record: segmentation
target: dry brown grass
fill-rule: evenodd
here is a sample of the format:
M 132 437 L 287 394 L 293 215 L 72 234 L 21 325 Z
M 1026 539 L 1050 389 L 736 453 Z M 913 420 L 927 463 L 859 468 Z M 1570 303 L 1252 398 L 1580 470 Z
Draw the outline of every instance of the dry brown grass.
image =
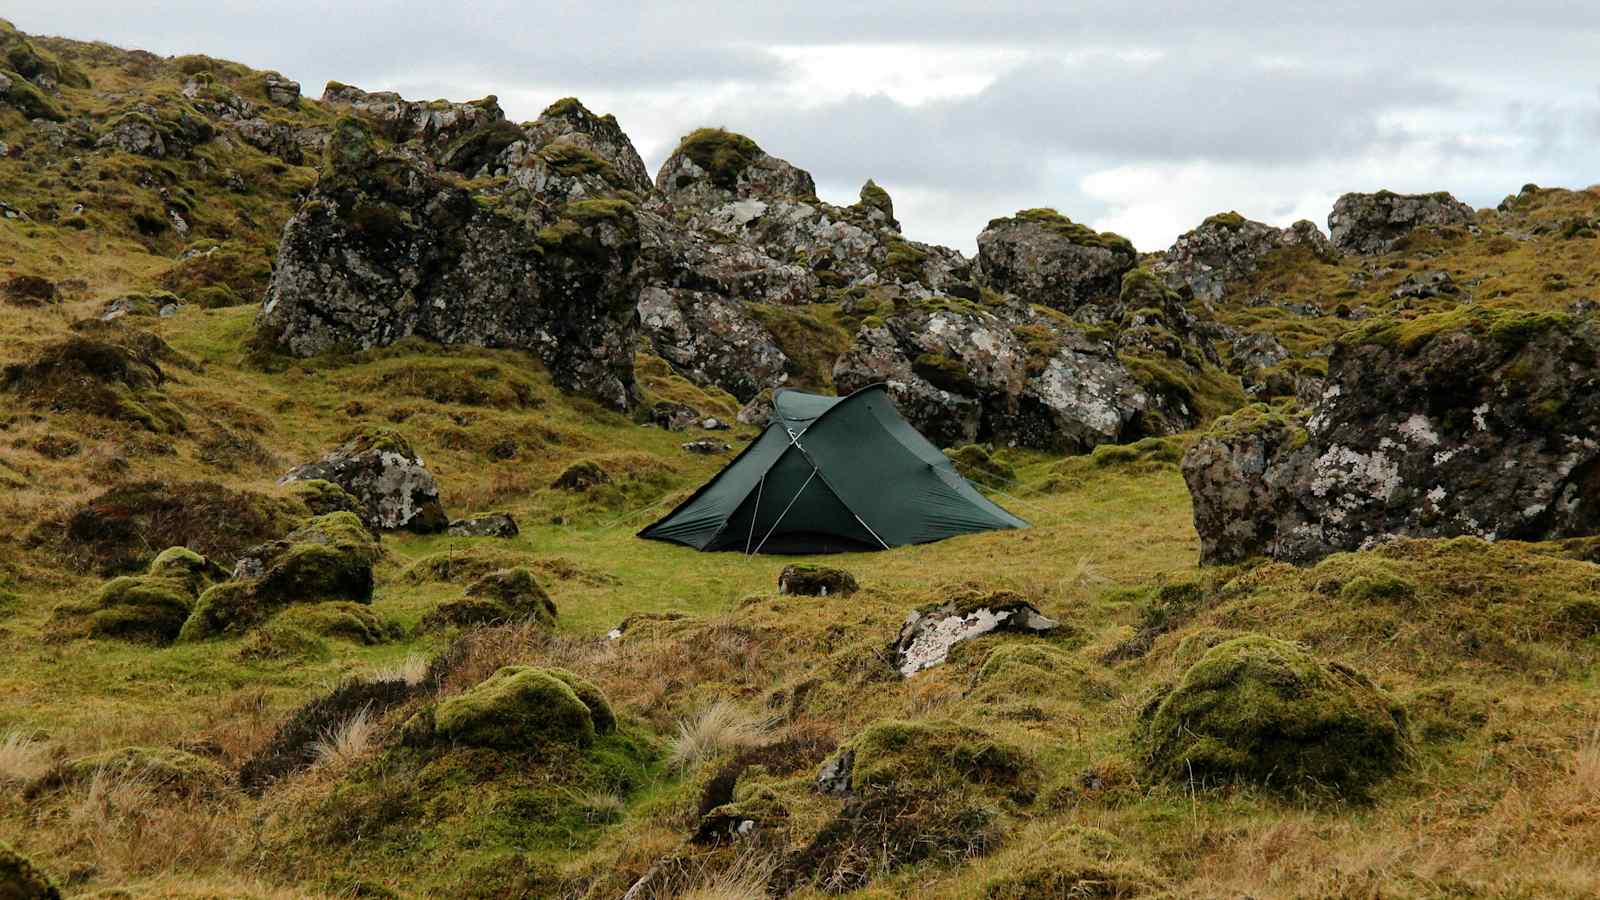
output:
M 32 733 L 13 729 L 0 736 L 0 783 L 25 784 L 45 774 L 51 765 L 50 748 L 46 742 L 36 739 Z
M 670 759 L 672 765 L 683 771 L 693 770 L 709 759 L 727 751 L 754 746 L 760 743 L 767 728 L 767 722 L 726 700 L 717 700 L 695 715 L 680 720 Z
M 312 747 L 317 765 L 335 769 L 348 768 L 374 751 L 379 723 L 369 707 L 365 707 L 357 713 L 338 725 L 328 729 Z

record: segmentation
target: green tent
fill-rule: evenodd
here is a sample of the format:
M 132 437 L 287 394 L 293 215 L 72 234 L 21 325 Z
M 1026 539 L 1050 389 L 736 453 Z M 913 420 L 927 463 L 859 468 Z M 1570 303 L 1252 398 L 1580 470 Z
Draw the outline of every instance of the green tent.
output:
M 776 391 L 772 417 L 764 433 L 710 481 L 665 517 L 640 532 L 639 537 L 680 543 L 702 550 L 780 553 L 819 553 L 873 550 L 932 541 L 979 531 L 1028 527 L 1026 523 L 988 500 L 954 470 L 951 461 L 898 414 L 883 385 L 872 385 L 843 398 L 819 396 L 792 390 Z

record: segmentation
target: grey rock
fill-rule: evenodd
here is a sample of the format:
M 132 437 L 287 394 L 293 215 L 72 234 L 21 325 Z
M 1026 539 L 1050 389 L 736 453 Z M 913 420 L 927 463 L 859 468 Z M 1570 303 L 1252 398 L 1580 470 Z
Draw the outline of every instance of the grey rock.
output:
M 1307 246 L 1320 257 L 1332 255 L 1329 241 L 1312 222 L 1302 220 L 1288 229 L 1280 229 L 1230 213 L 1209 217 L 1197 228 L 1182 235 L 1150 268 L 1174 288 L 1188 287 L 1196 298 L 1208 303 L 1222 300 L 1226 284 L 1252 276 L 1270 253 L 1286 247 Z
M 725 442 L 712 439 L 706 438 L 683 443 L 681 446 L 684 451 L 695 454 L 707 455 L 727 453 L 731 450 L 731 446 Z
M 1327 221 L 1332 243 L 1339 251 L 1364 255 L 1387 253 L 1405 236 L 1419 227 L 1465 226 L 1473 222 L 1475 214 L 1472 208 L 1445 192 L 1419 195 L 1404 195 L 1381 191 L 1373 194 L 1347 193 L 1337 200 Z
M 727 391 L 740 400 L 749 400 L 763 390 L 785 383 L 788 358 L 778 347 L 771 333 L 738 301 L 720 294 L 651 286 L 640 291 L 638 306 L 639 323 L 650 339 L 653 349 L 679 373 L 697 384 L 715 386 Z
M 818 792 L 828 795 L 841 796 L 849 794 L 851 789 L 855 753 L 854 749 L 846 748 L 825 761 L 819 771 L 815 781 Z
M 1600 335 L 1592 315 L 1551 321 L 1534 317 L 1495 338 L 1496 317 L 1528 314 L 1475 309 L 1466 323 L 1452 313 L 1408 323 L 1413 344 L 1404 348 L 1376 322 L 1334 348 L 1324 393 L 1309 414 L 1287 415 L 1250 409 L 1222 421 L 1189 450 L 1183 463 L 1205 562 L 1231 562 L 1258 555 L 1305 563 L 1337 551 L 1358 549 L 1395 536 L 1543 540 L 1597 533 L 1600 525 Z
M 301 93 L 301 87 L 299 83 L 287 78 L 276 72 L 269 72 L 264 75 L 263 82 L 263 88 L 269 102 L 277 106 L 291 108 L 297 106 Z
M 1059 623 L 1040 614 L 1033 606 L 1014 594 L 1000 592 L 984 597 L 966 597 L 959 601 L 930 604 L 911 611 L 903 625 L 893 648 L 899 673 L 907 677 L 944 662 L 953 646 L 961 642 L 1000 630 L 1033 633 L 1047 633 L 1058 629 Z
M 1043 304 L 1090 322 L 1104 318 L 1091 307 L 1113 303 L 1119 294 L 1123 275 L 1134 267 L 1138 259 L 1132 244 L 1114 234 L 1101 234 L 1073 222 L 1052 210 L 1025 210 L 1012 217 L 993 219 L 977 237 L 978 253 L 975 269 L 977 281 L 993 290 L 1014 294 L 1026 302 Z
M 1456 295 L 1460 293 L 1460 289 L 1447 271 L 1433 270 L 1409 275 L 1391 292 L 1391 299 L 1417 299 Z
M 682 431 L 699 421 L 700 413 L 692 407 L 671 401 L 659 401 L 650 410 L 649 419 L 652 424 L 670 431 Z
M 508 538 L 518 536 L 520 531 L 515 520 L 509 513 L 494 513 L 453 521 L 449 525 L 447 531 L 451 536 Z
M 294 467 L 279 480 L 279 484 L 318 479 L 336 484 L 354 497 L 361 506 L 360 514 L 367 527 L 376 530 L 406 529 L 419 533 L 431 533 L 445 530 L 449 521 L 440 502 L 438 487 L 432 475 L 404 438 L 394 431 L 381 429 L 356 432 L 317 461 Z

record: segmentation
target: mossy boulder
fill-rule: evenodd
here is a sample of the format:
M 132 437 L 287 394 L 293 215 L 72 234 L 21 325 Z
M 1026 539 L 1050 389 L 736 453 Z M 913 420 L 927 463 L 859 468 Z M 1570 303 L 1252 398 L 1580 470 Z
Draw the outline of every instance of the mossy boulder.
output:
M 88 636 L 168 643 L 175 639 L 192 611 L 201 592 L 210 586 L 227 578 L 227 572 L 215 563 L 184 547 L 173 547 L 161 552 L 142 575 L 117 577 L 105 583 L 87 604 L 63 604 L 55 611 L 58 619 L 80 619 Z
M 231 779 L 228 771 L 215 762 L 180 749 L 132 746 L 97 753 L 60 763 L 28 789 L 28 794 L 35 797 L 60 788 L 86 783 L 103 773 L 122 779 L 136 780 L 167 796 L 214 799 L 227 794 Z
M 49 876 L 24 856 L 5 843 L 0 841 L 0 900 L 60 900 L 61 894 Z
M 424 617 L 419 627 L 423 631 L 432 631 L 447 627 L 530 620 L 548 627 L 555 626 L 557 610 L 553 601 L 527 568 L 516 567 L 489 573 L 469 586 L 464 597 L 442 603 Z
M 235 570 L 236 580 L 216 585 L 203 593 L 179 636 L 181 640 L 198 640 L 222 634 L 240 633 L 289 605 L 339 600 L 369 604 L 373 588 L 373 565 L 381 556 L 383 550 L 355 513 L 335 512 L 314 518 L 284 539 L 259 546 L 244 554 Z
M 976 896 L 989 900 L 1034 900 L 1038 898 L 1102 898 L 1112 900 L 1142 896 L 1159 891 L 1162 883 L 1160 877 L 1146 865 L 1134 859 L 1132 849 L 1112 835 L 1099 829 L 1070 824 L 1060 829 L 1038 844 L 1026 845 L 1007 855 L 1004 864 L 994 867 L 1000 872 L 984 881 Z
M 468 691 L 445 699 L 412 719 L 405 728 L 407 742 L 444 741 L 462 745 L 514 751 L 535 749 L 546 742 L 590 746 L 598 733 L 597 721 L 615 726 L 608 702 L 596 687 L 563 670 L 508 665 Z
M 1117 300 L 1123 275 L 1137 264 L 1137 252 L 1127 239 L 1109 232 L 1102 233 L 1075 222 L 1053 209 L 1026 209 L 1013 216 L 991 220 L 977 238 L 978 254 L 974 270 L 980 286 L 1002 293 L 1008 292 L 1073 315 L 1082 307 L 1106 305 Z
M 1321 661 L 1297 645 L 1259 634 L 1232 639 L 1209 650 L 1185 673 L 1175 687 L 1152 698 L 1141 713 L 1138 737 L 1147 769 L 1156 776 L 1183 783 L 1252 782 L 1279 790 L 1338 793 L 1358 798 L 1400 768 L 1407 758 L 1409 739 L 1405 710 L 1363 675 L 1340 663 Z
M 346 432 L 338 446 L 327 452 L 320 460 L 294 467 L 279 480 L 281 484 L 309 481 L 324 481 L 337 485 L 357 501 L 359 514 L 366 525 L 376 530 L 404 529 L 423 534 L 444 531 L 449 520 L 441 503 L 437 483 L 407 439 L 394 429 L 363 426 Z
M 778 580 L 779 593 L 785 595 L 818 596 L 847 596 L 859 590 L 859 586 L 853 575 L 843 569 L 810 565 L 790 565 L 783 569 Z

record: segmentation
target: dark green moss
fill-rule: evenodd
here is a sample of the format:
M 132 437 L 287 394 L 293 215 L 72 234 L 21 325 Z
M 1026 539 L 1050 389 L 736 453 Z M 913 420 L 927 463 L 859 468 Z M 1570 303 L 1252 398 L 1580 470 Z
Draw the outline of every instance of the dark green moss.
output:
M 1211 215 L 1204 220 L 1201 227 L 1205 228 L 1212 227 L 1236 231 L 1242 228 L 1248 220 L 1235 210 Z
M 1088 227 L 1074 222 L 1054 209 L 1044 208 L 1020 210 L 1010 219 L 998 219 L 990 221 L 989 228 L 1011 221 L 1022 221 L 1037 225 L 1080 246 L 1096 247 L 1130 255 L 1137 254 L 1132 243 L 1121 236 L 1111 232 L 1097 232 Z
M 714 185 L 727 190 L 735 189 L 740 174 L 763 153 L 762 149 L 750 138 L 719 128 L 702 128 L 685 135 L 676 151 L 683 154 L 708 173 Z

